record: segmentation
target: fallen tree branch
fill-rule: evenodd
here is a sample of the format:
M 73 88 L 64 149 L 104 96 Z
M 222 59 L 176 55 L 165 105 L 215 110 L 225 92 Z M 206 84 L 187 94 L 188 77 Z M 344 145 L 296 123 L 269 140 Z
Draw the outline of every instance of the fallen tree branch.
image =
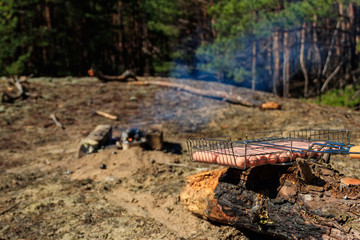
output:
M 104 117 L 112 120 L 116 120 L 118 119 L 117 116 L 107 113 L 106 113 L 102 111 L 94 110 L 93 113 Z
M 169 82 L 157 81 L 139 81 L 137 82 L 130 83 L 128 84 L 135 85 L 154 85 L 164 87 L 174 88 L 179 90 L 184 91 L 198 95 L 223 100 L 230 103 L 239 104 L 246 106 L 253 107 L 260 107 L 262 103 L 261 101 L 254 100 L 250 100 L 246 99 L 239 95 L 233 94 L 229 94 L 223 91 L 208 90 L 200 89 L 195 88 L 187 85 Z
M 299 166 L 279 166 L 269 165 L 259 166 L 244 170 L 229 168 L 213 170 L 189 176 L 186 182 L 186 186 L 180 195 L 181 201 L 185 208 L 197 215 L 209 220 L 222 223 L 249 230 L 260 234 L 264 234 L 283 239 L 358 239 L 360 235 L 360 208 L 359 204 L 360 196 L 360 180 L 345 178 L 336 171 L 324 165 L 316 163 L 310 163 L 310 168 L 314 177 L 306 179 L 307 183 L 299 177 L 301 171 Z
M 88 72 L 88 73 L 90 76 L 94 76 L 96 77 L 103 82 L 116 81 L 125 82 L 129 80 L 130 79 L 138 81 L 137 80 L 136 76 L 132 71 L 128 70 L 124 71 L 120 76 L 114 76 L 104 75 L 101 71 L 91 68 Z
M 65 129 L 65 128 L 57 119 L 55 115 L 55 114 L 52 113 L 51 115 L 50 113 L 50 117 L 54 122 L 57 126 L 63 129 Z

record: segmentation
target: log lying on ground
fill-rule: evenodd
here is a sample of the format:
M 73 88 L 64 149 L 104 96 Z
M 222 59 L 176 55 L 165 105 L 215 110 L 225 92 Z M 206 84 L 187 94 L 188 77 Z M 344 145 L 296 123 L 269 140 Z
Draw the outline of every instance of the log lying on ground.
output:
M 126 82 L 129 80 L 137 80 L 136 76 L 132 71 L 128 70 L 124 71 L 120 76 L 114 76 L 104 75 L 101 71 L 93 69 L 91 69 L 88 71 L 88 75 L 97 77 L 98 79 L 104 82 L 115 81 Z
M 231 94 L 229 94 L 223 91 L 208 90 L 200 89 L 195 88 L 187 85 L 169 82 L 157 81 L 139 81 L 137 82 L 130 83 L 128 84 L 139 85 L 154 85 L 164 87 L 174 88 L 191 93 L 202 96 L 214 98 L 226 101 L 231 103 L 245 105 L 243 106 L 256 107 L 260 107 L 262 103 L 262 102 L 257 100 L 251 99 L 246 99 L 239 95 Z
M 226 224 L 282 239 L 360 239 L 360 186 L 359 182 L 348 180 L 350 178 L 344 178 L 336 171 L 324 165 L 311 163 L 310 168 L 313 174 L 311 182 L 307 185 L 301 178 L 300 167 L 304 165 L 285 166 L 263 165 L 244 170 L 229 168 L 209 171 L 193 175 L 187 178 L 186 186 L 180 196 L 183 205 L 190 211 L 197 215 L 209 220 Z
M 20 78 L 17 76 L 12 76 L 11 80 L 8 81 L 9 85 L 9 86 L 6 91 L 5 90 L 1 97 L 2 102 L 11 103 L 20 98 L 24 99 L 29 96 L 31 96 L 31 94 L 27 93 L 27 88 L 23 86 L 23 83 L 27 81 L 28 77 L 29 77 L 33 76 L 31 75 L 27 77 L 25 76 L 21 76 Z
M 82 140 L 80 146 L 78 154 L 78 158 L 80 158 L 84 156 L 85 155 L 97 152 L 101 147 L 106 145 L 111 141 L 112 137 L 112 126 L 110 125 L 98 125 L 87 137 Z

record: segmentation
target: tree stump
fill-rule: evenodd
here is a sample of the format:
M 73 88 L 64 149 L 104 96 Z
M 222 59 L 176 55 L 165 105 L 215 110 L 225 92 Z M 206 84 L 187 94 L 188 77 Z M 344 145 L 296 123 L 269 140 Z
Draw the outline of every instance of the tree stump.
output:
M 187 177 L 186 186 L 180 196 L 183 205 L 190 211 L 197 215 L 209 220 L 234 226 L 240 228 L 282 239 L 360 239 L 360 183 L 354 179 L 345 178 L 330 166 L 316 163 L 310 163 L 310 168 L 313 174 L 311 182 L 305 183 L 300 176 L 299 165 L 289 166 L 280 166 L 270 165 L 258 166 L 243 170 L 231 168 L 219 169 L 197 174 Z

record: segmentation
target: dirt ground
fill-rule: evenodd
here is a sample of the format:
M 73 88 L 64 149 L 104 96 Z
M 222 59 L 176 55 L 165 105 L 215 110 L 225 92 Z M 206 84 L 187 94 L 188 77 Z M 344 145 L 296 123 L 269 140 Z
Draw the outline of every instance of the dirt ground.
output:
M 281 110 L 266 111 L 232 104 L 179 91 L 152 86 L 134 86 L 116 82 L 102 83 L 94 78 L 67 78 L 60 79 L 44 78 L 30 79 L 28 88 L 35 96 L 0 106 L 0 239 L 258 239 L 255 235 L 238 229 L 209 222 L 193 215 L 183 208 L 179 200 L 179 194 L 184 186 L 186 177 L 207 169 L 219 168 L 219 166 L 190 162 L 187 154 L 186 139 L 190 137 L 209 137 L 229 135 L 234 139 L 240 138 L 245 132 L 281 129 L 285 131 L 308 128 L 322 128 L 349 129 L 352 133 L 352 142 L 359 145 L 360 112 L 349 109 L 315 105 L 301 100 L 289 99 L 279 99 L 266 93 L 256 93 L 259 100 L 274 100 L 282 104 Z M 163 151 L 151 151 L 135 147 L 125 151 L 110 147 L 82 158 L 77 158 L 80 141 L 99 124 L 111 124 L 120 128 L 137 127 L 143 129 L 153 124 L 162 124 L 164 130 L 165 146 Z M 343 174 L 360 178 L 359 160 L 333 156 L 330 163 Z M 203 88 L 220 89 L 220 84 L 182 80 L 186 83 Z M 110 120 L 94 114 L 94 109 L 118 115 L 118 121 Z M 224 86 L 224 90 L 247 95 L 250 91 Z M 48 115 L 55 114 L 66 129 L 58 128 Z M 6 79 L 1 79 L 0 92 L 6 87 Z M 104 163 L 107 169 L 99 168 Z

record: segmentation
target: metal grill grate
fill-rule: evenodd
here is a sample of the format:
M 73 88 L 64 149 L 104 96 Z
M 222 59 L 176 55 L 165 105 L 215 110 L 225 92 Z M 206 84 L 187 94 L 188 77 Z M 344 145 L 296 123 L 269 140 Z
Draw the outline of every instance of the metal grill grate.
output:
M 318 130 L 307 129 L 305 130 L 296 130 L 288 132 L 288 136 L 284 138 L 282 130 L 261 132 L 245 134 L 245 141 L 231 141 L 230 137 L 195 139 L 190 139 L 187 141 L 190 157 L 194 161 L 216 164 L 244 169 L 250 166 L 254 166 L 268 164 L 277 164 L 284 165 L 293 164 L 297 158 L 318 159 L 325 153 L 336 154 L 348 154 L 350 146 L 350 132 L 347 130 L 332 130 L 328 129 Z

